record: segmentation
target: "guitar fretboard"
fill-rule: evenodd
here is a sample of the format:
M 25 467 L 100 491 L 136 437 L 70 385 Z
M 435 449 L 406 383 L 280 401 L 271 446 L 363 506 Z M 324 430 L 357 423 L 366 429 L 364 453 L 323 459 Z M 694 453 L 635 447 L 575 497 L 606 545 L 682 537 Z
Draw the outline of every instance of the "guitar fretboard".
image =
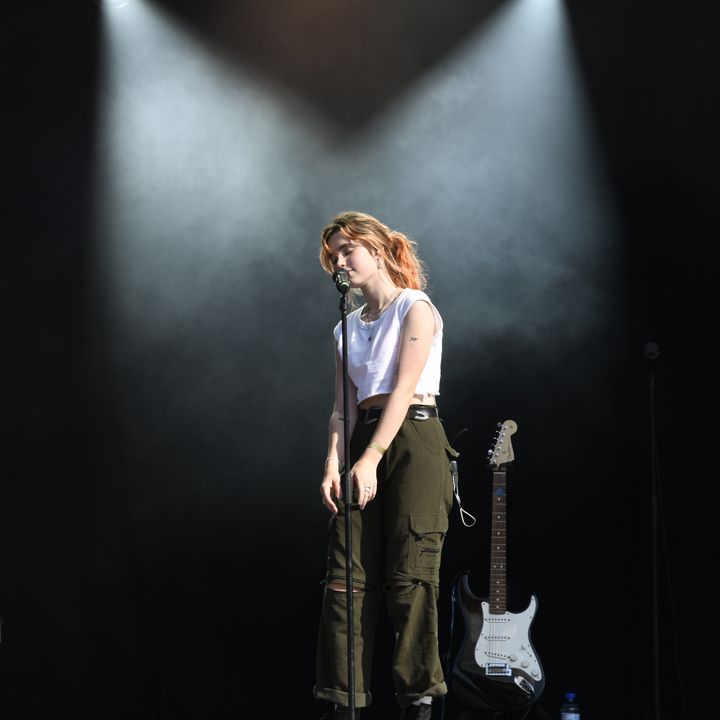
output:
M 507 513 L 506 470 L 494 470 L 493 475 L 492 512 L 490 545 L 491 549 L 490 558 L 490 577 L 489 590 L 490 612 L 494 614 L 504 614 L 507 609 L 507 560 L 506 556 L 507 544 L 506 517 Z

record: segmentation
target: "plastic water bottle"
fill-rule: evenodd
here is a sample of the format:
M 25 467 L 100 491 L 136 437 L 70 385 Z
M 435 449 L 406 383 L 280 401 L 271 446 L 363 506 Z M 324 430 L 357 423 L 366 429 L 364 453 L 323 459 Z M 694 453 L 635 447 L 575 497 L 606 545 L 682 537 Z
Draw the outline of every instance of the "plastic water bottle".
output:
M 560 720 L 581 720 L 580 709 L 576 701 L 576 695 L 572 692 L 565 693 L 565 697 L 560 709 Z

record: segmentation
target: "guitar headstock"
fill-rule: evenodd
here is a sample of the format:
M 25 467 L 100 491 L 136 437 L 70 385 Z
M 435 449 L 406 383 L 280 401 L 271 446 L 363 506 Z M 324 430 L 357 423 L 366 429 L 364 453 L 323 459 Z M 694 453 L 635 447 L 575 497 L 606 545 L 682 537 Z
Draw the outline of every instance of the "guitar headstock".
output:
M 493 447 L 489 449 L 487 454 L 489 465 L 493 468 L 499 468 L 508 464 L 514 461 L 514 453 L 511 441 L 511 436 L 517 431 L 517 423 L 509 419 L 502 423 L 498 423 Z

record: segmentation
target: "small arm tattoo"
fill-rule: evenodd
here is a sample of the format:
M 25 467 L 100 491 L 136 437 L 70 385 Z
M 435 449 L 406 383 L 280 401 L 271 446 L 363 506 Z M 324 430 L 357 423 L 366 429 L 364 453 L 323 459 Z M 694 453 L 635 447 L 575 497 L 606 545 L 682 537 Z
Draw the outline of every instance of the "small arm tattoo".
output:
M 414 342 L 418 340 L 419 339 L 415 336 L 411 336 L 409 339 L 409 342 Z

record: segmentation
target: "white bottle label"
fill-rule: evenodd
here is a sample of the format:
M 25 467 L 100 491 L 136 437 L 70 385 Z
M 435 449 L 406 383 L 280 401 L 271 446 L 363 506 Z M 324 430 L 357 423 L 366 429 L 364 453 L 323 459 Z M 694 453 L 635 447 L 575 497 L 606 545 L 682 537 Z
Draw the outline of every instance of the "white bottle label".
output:
M 580 713 L 576 712 L 562 712 L 561 715 L 561 720 L 581 720 L 580 715 Z

